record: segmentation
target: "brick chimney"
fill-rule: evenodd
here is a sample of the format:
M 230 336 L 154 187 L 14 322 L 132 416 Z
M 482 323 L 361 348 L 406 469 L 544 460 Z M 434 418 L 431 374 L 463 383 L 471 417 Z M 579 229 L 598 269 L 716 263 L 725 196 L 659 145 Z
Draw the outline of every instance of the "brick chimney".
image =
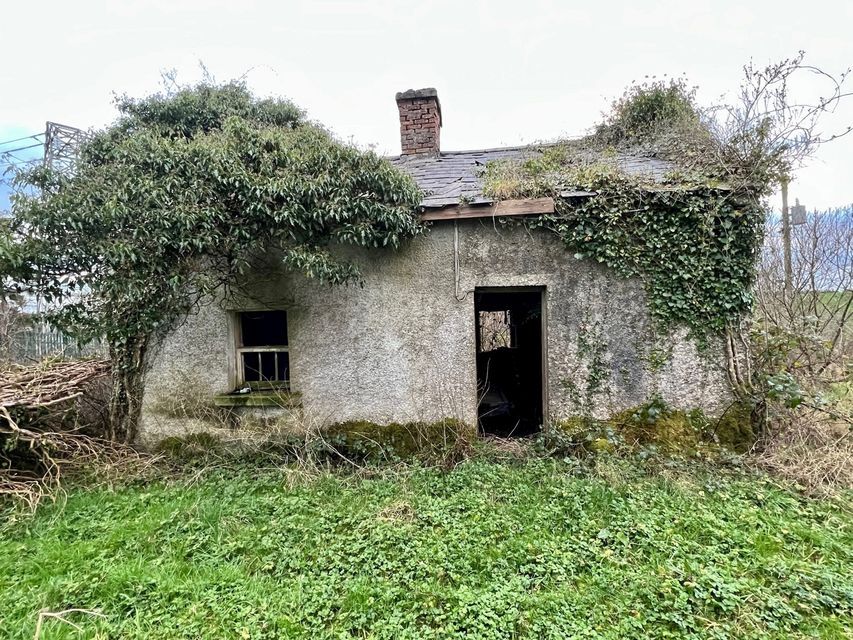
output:
M 440 154 L 440 129 L 442 125 L 441 108 L 437 93 L 433 87 L 396 93 L 396 97 L 400 118 L 401 143 L 402 155 L 425 154 Z

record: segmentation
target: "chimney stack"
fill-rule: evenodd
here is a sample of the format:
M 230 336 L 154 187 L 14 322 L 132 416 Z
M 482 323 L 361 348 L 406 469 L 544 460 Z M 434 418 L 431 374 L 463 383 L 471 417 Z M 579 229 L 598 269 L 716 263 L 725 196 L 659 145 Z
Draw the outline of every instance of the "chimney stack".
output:
M 396 100 L 400 116 L 401 150 L 402 155 L 427 154 L 436 155 L 440 153 L 440 129 L 442 125 L 441 108 L 437 93 L 433 87 L 396 93 Z

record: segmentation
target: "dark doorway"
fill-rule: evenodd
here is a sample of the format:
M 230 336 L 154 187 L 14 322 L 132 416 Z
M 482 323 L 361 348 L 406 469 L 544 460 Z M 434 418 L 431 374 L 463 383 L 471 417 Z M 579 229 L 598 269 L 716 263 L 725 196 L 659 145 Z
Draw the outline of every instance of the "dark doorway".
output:
M 544 290 L 540 288 L 491 288 L 475 290 L 475 301 L 477 360 L 478 416 L 480 430 L 484 433 L 502 436 L 523 436 L 540 431 L 543 420 L 543 329 L 542 302 Z

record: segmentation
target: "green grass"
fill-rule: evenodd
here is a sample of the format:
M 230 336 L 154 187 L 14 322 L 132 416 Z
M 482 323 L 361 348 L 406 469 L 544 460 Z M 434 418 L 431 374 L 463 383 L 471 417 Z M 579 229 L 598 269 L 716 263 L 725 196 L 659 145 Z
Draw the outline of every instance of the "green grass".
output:
M 70 617 L 83 631 L 49 620 L 43 638 L 670 638 L 844 638 L 853 633 L 853 526 L 849 499 L 813 500 L 790 493 L 760 478 L 705 476 L 688 481 L 638 477 L 608 481 L 597 475 L 578 476 L 568 465 L 546 460 L 506 466 L 477 460 L 448 473 L 418 468 L 397 476 L 358 478 L 327 474 L 290 488 L 284 471 L 241 469 L 209 471 L 198 481 L 181 480 L 116 490 L 80 488 L 71 492 L 65 505 L 43 507 L 34 518 L 9 518 L 0 529 L 0 632 L 7 638 L 32 638 L 39 610 L 76 607 L 103 611 L 104 620 L 80 614 Z

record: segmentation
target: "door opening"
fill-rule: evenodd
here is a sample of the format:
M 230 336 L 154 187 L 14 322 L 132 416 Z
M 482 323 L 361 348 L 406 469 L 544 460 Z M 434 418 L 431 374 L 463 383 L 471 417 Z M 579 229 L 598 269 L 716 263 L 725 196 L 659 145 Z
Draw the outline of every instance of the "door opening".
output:
M 543 326 L 542 303 L 544 290 L 540 288 L 506 288 L 476 289 L 475 294 L 477 386 L 478 398 L 478 421 L 481 432 L 504 437 L 528 435 L 540 431 L 543 420 Z

